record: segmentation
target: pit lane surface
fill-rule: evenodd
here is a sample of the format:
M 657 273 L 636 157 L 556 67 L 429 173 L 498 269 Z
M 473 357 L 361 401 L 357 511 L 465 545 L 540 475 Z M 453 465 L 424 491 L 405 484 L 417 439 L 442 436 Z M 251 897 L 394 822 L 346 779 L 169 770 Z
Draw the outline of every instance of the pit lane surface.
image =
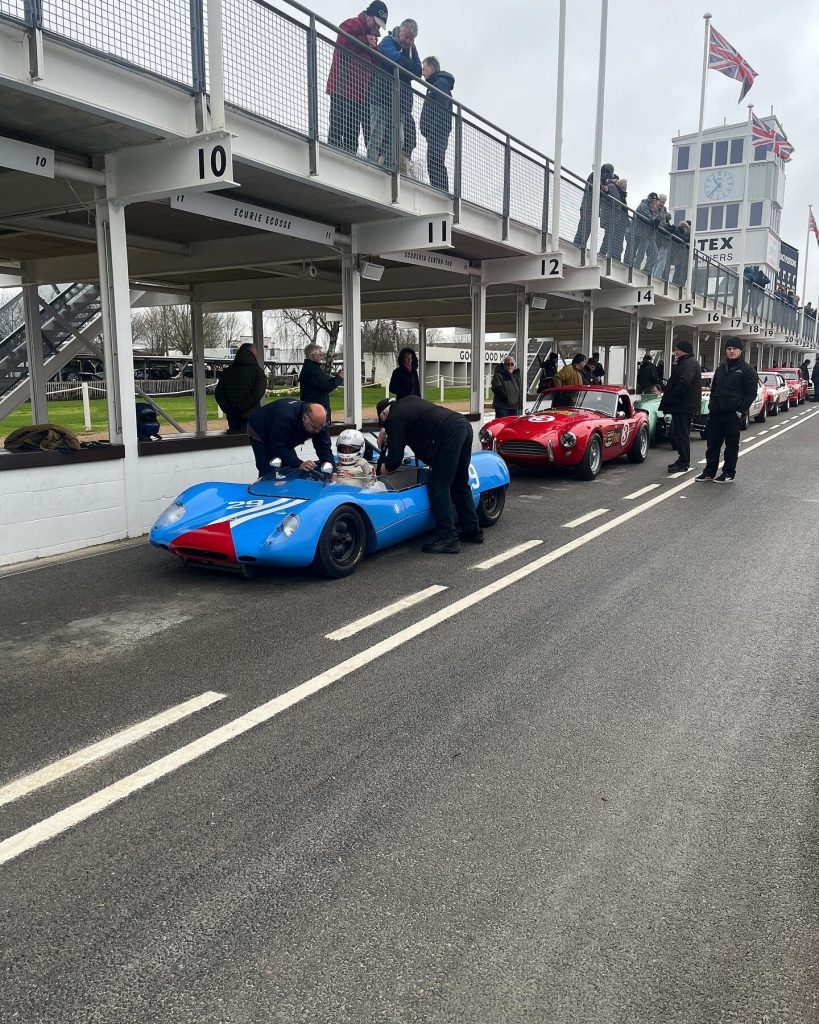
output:
M 811 1021 L 816 1019 L 816 675 L 810 651 L 815 601 L 819 418 L 809 405 L 744 434 L 737 483 L 730 488 L 666 478 L 667 447 L 653 448 L 645 466 L 609 465 L 593 484 L 516 471 L 503 519 L 483 544 L 454 557 L 421 556 L 413 545 L 367 560 L 351 579 L 329 584 L 305 575 L 266 575 L 254 581 L 182 570 L 164 554 L 142 545 L 3 577 L 5 620 L 0 630 L 0 786 L 208 691 L 225 697 L 0 808 L 0 843 L 19 834 L 357 656 L 369 660 L 304 700 L 0 866 L 4 956 L 0 984 L 0 1020 L 50 1022 L 465 1021 Z M 341 641 L 325 635 L 434 584 L 446 589 Z M 475 566 L 534 540 L 543 542 L 487 569 Z M 470 607 L 442 619 L 458 600 Z

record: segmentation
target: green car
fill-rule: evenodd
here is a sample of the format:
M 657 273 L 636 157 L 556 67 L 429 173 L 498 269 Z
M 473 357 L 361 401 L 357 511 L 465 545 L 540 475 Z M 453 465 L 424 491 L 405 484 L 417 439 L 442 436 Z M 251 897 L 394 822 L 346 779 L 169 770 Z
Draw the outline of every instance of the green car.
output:
M 670 436 L 672 418 L 670 414 L 660 412 L 659 405 L 663 394 L 654 394 L 646 393 L 634 402 L 635 408 L 644 410 L 648 415 L 649 421 L 649 432 L 650 444 L 668 441 Z

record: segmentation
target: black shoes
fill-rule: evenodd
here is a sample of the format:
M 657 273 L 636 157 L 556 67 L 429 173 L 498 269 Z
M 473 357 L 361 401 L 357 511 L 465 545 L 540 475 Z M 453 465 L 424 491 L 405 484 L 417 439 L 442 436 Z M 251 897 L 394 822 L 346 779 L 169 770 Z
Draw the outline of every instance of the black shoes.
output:
M 734 482 L 734 475 L 729 475 L 723 472 L 718 476 L 716 477 L 714 482 L 722 484 L 729 484 Z
M 715 477 L 705 472 L 701 472 L 696 478 L 695 476 L 695 481 L 700 482 L 713 482 Z
M 448 540 L 439 536 L 429 543 L 422 545 L 421 552 L 428 553 L 438 554 L 447 553 L 459 553 L 461 549 L 461 545 L 457 539 Z
M 678 461 L 668 465 L 667 469 L 669 473 L 679 472 L 683 472 L 689 470 L 689 465 Z
M 479 528 L 478 530 L 469 532 L 463 532 L 459 533 L 459 538 L 467 542 L 475 544 L 480 544 L 484 543 L 484 530 Z

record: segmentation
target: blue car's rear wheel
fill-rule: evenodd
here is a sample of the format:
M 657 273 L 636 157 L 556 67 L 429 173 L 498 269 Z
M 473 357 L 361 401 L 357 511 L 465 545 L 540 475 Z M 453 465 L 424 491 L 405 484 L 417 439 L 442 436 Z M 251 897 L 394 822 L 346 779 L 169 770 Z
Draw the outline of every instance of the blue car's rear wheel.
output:
M 483 492 L 480 496 L 476 511 L 479 523 L 482 528 L 494 526 L 501 517 L 505 505 L 506 487 L 499 487 Z
M 361 513 L 353 506 L 342 506 L 335 510 L 326 523 L 318 543 L 315 561 L 315 567 L 321 574 L 329 578 L 342 578 L 352 574 L 363 556 L 366 539 L 366 527 Z

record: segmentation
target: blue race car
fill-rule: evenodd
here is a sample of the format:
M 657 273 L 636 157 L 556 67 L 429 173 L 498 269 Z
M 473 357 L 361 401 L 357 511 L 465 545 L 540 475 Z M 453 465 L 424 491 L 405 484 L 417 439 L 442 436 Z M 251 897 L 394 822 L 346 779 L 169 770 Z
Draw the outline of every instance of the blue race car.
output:
M 324 576 L 338 579 L 352 573 L 365 554 L 400 543 L 434 528 L 425 481 L 428 470 L 425 466 L 406 465 L 382 480 L 330 482 L 331 464 L 326 464 L 320 471 L 276 470 L 249 485 L 216 482 L 200 484 L 186 490 L 159 517 L 150 531 L 150 542 L 189 563 L 238 570 L 251 577 L 256 567 L 304 567 L 312 565 Z M 502 514 L 510 478 L 506 464 L 494 452 L 475 452 L 468 471 L 481 527 L 493 526 Z

